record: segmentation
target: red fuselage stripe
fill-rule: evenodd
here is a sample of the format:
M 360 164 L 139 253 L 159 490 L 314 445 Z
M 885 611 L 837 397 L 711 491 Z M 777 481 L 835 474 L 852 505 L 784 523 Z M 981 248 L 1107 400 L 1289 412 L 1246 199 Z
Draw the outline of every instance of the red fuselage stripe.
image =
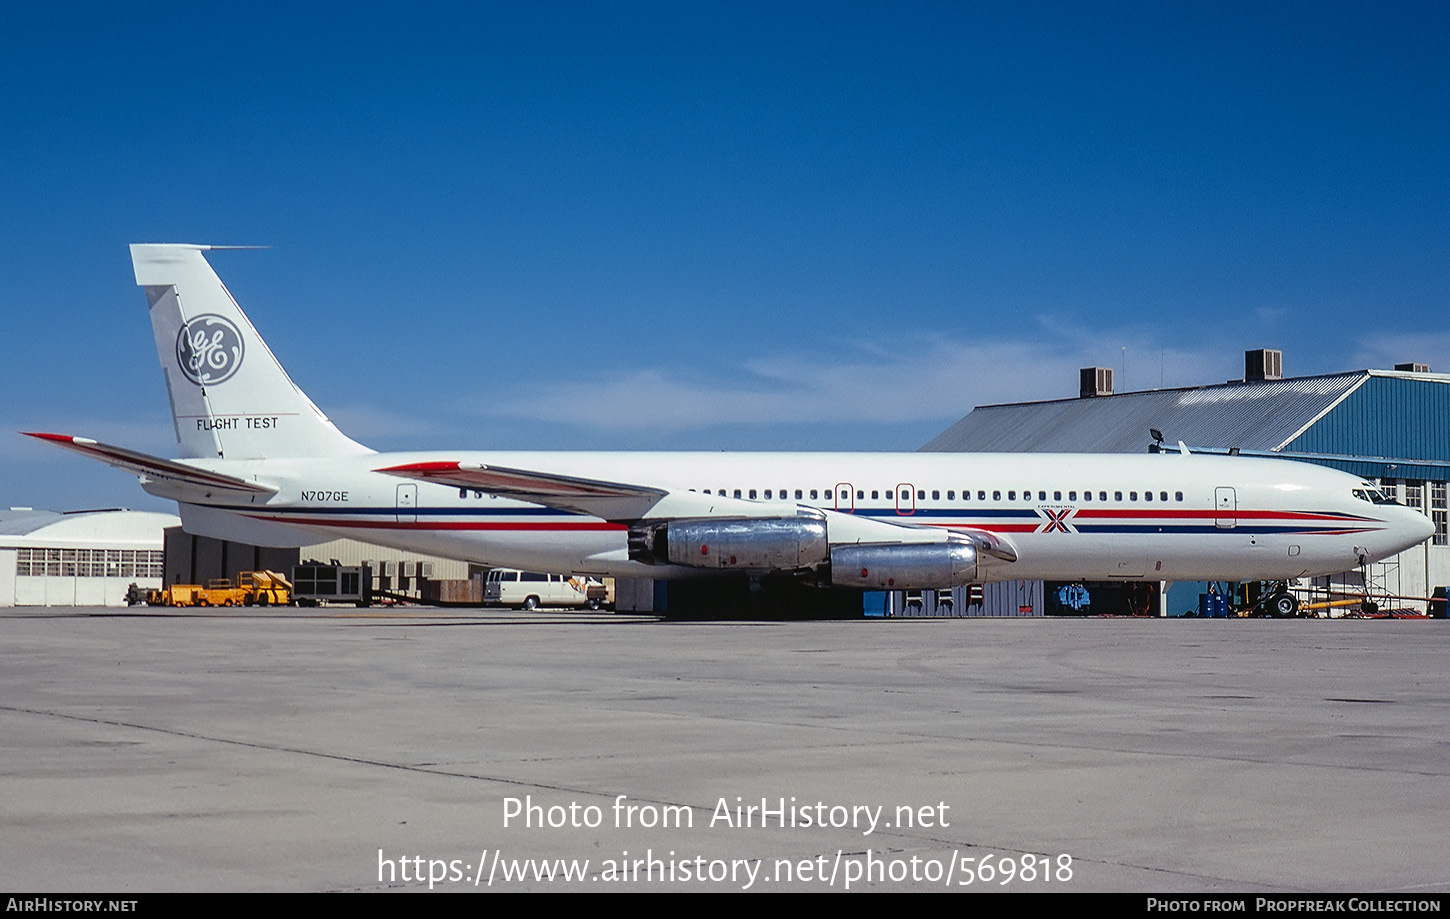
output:
M 621 531 L 628 529 L 623 525 L 600 521 L 570 522 L 459 522 L 455 521 L 431 522 L 367 521 L 334 519 L 316 519 L 289 517 L 277 517 L 253 514 L 248 516 L 264 521 L 331 528 L 354 528 L 453 531 L 501 531 L 576 532 Z

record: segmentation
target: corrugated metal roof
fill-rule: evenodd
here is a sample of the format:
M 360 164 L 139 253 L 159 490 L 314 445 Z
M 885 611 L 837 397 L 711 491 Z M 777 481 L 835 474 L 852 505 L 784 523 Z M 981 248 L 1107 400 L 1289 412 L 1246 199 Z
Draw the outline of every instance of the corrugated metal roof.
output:
M 1142 453 L 1150 442 L 1149 428 L 1158 428 L 1171 446 L 1180 440 L 1192 446 L 1270 451 L 1279 450 L 1372 377 L 1370 370 L 1270 381 L 1127 393 L 1113 396 L 979 407 L 921 449 L 933 452 L 1049 452 Z
M 0 512 L 0 535 L 9 535 L 18 536 L 28 534 L 42 527 L 63 519 L 60 513 L 52 511 L 28 509 L 9 509 Z
M 1420 375 L 1412 377 L 1372 371 L 1370 379 L 1324 417 L 1287 445 L 1286 452 L 1351 454 L 1428 462 L 1450 463 L 1450 377 Z

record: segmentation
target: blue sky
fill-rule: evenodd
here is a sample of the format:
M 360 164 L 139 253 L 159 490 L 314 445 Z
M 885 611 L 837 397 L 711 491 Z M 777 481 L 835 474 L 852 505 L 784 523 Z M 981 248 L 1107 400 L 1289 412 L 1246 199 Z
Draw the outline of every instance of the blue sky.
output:
M 376 448 L 913 450 L 979 403 L 1074 396 L 1079 366 L 1115 366 L 1120 390 L 1216 382 L 1241 375 L 1245 348 L 1281 347 L 1291 376 L 1416 360 L 1449 372 L 1450 318 L 1450 8 L 1443 4 L 579 3 L 420 3 L 364 9 L 352 4 L 28 4 L 9 7 L 0 34 L 0 284 L 6 341 L 0 430 L 61 430 L 172 456 L 174 440 L 141 292 L 134 287 L 126 245 L 137 241 L 272 245 L 269 251 L 215 253 L 212 262 L 299 385 L 350 434 Z M 0 505 L 164 507 L 125 475 L 9 434 L 0 438 Z

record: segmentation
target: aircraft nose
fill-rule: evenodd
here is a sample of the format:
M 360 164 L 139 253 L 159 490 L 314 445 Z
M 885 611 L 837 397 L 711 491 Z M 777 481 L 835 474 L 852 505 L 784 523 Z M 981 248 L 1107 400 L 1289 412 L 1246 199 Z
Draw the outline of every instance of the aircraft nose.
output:
M 1410 508 L 1404 508 L 1397 516 L 1393 531 L 1402 544 L 1396 551 L 1402 551 L 1423 542 L 1435 534 L 1435 524 L 1424 514 Z
M 1366 559 L 1376 561 L 1398 554 L 1424 542 L 1435 534 L 1435 525 L 1429 518 L 1414 509 L 1402 506 L 1394 507 L 1385 506 L 1385 527 L 1364 542 L 1361 556 L 1361 565 Z
M 1436 529 L 1435 525 L 1431 519 L 1423 514 L 1416 513 L 1416 532 L 1419 536 L 1416 540 L 1416 544 L 1424 541 L 1432 537 L 1435 533 Z

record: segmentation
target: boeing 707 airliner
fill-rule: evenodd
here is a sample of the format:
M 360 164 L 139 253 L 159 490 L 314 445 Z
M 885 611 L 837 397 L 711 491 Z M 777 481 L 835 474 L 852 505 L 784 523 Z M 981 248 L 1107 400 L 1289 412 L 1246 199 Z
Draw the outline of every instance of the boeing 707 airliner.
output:
M 346 437 L 291 380 L 206 260 L 207 245 L 132 245 L 136 283 L 144 288 L 175 423 L 180 459 L 168 460 L 66 434 L 32 434 L 137 474 L 146 492 L 177 501 L 186 532 L 268 546 L 303 546 L 341 537 L 500 567 L 620 577 L 685 578 L 732 572 L 858 589 L 928 589 L 1007 579 L 1277 580 L 1339 572 L 1395 554 L 1430 537 L 1434 527 L 1423 514 L 1390 501 L 1369 481 L 1327 468 L 1284 460 L 1167 453 L 1136 456 L 1071 454 L 507 452 L 477 451 L 378 453 Z

